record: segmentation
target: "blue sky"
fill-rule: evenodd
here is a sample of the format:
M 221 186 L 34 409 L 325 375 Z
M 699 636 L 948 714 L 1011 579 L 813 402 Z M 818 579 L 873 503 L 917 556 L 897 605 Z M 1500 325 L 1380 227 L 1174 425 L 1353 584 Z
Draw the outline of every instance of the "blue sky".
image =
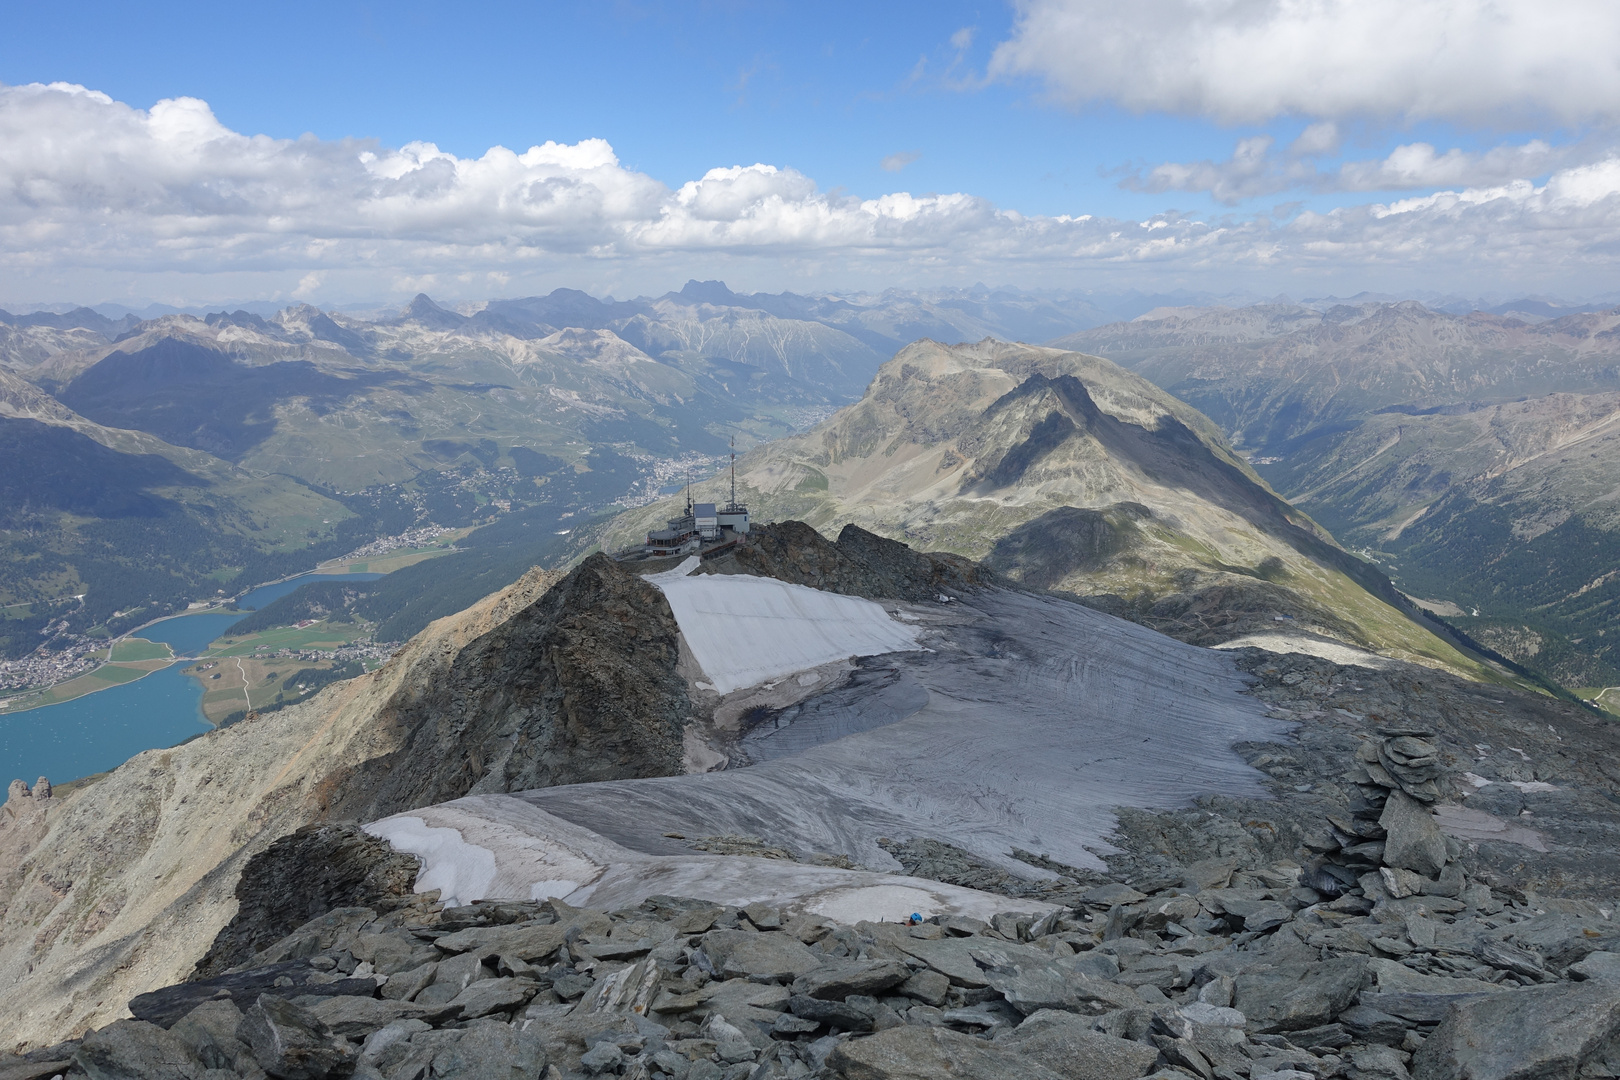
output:
M 1268 124 L 1229 125 L 1161 112 L 1131 113 L 1106 103 L 1075 109 L 1049 102 L 1036 79 L 986 82 L 989 52 L 1011 32 L 1013 9 L 1000 3 L 758 3 L 740 2 L 492 4 L 281 3 L 270 18 L 253 5 L 187 4 L 18 5 L 0 47 L 0 82 L 76 82 L 142 108 L 164 97 L 199 96 L 231 129 L 285 138 L 365 136 L 393 145 L 423 139 L 465 158 L 498 144 L 517 149 L 548 140 L 608 139 L 625 164 L 674 186 L 715 166 L 762 162 L 795 167 L 826 186 L 868 197 L 895 190 L 971 192 L 1025 213 L 1138 216 L 1176 207 L 1217 212 L 1208 196 L 1140 194 L 1120 189 L 1120 169 L 1172 160 L 1226 158 L 1238 138 L 1265 131 L 1292 139 L 1307 121 L 1286 116 Z M 1524 134 L 1431 123 L 1372 127 L 1351 143 L 1356 156 L 1378 156 L 1399 143 L 1422 139 L 1471 149 Z M 896 154 L 918 156 L 896 174 L 880 164 Z M 1244 204 L 1268 207 L 1287 200 L 1260 197 Z M 971 43 L 959 49 L 951 39 L 965 30 Z M 1295 192 L 1317 206 L 1333 200 Z
M 1421 40 L 1406 68 L 1335 43 L 1357 37 L 1354 23 L 1290 26 L 1276 0 L 1233 0 L 1254 17 L 1197 24 L 1219 6 L 1187 0 L 1145 0 L 1136 18 L 1095 0 L 912 4 L 626 3 L 587 4 L 280 4 L 15 5 L 0 43 L 0 84 L 75 83 L 139 113 L 165 99 L 200 98 L 226 133 L 332 145 L 359 138 L 386 150 L 422 140 L 465 162 L 492 148 L 605 139 L 621 167 L 675 190 L 715 168 L 763 163 L 804 174 L 825 198 L 962 193 L 998 210 L 1045 219 L 1085 215 L 1134 223 L 1163 214 L 1188 244 L 1224 225 L 1258 237 L 1239 270 L 1260 289 L 1288 275 L 1263 254 L 1302 210 L 1322 214 L 1520 180 L 1539 188 L 1560 169 L 1607 160 L 1614 89 L 1591 78 L 1553 87 L 1548 64 L 1582 74 L 1581 45 L 1532 47 L 1492 82 L 1484 73 L 1513 34 L 1476 33 L 1478 52 L 1429 77 Z M 1094 244 L 1091 255 L 1033 265 L 986 240 L 955 266 L 938 237 L 906 248 L 905 270 L 846 240 L 819 249 L 826 257 L 728 240 L 679 243 L 694 270 L 734 265 L 761 285 L 836 278 L 839 252 L 865 251 L 847 277 L 923 283 L 992 277 L 1026 285 L 1055 279 L 1080 287 L 1108 278 Z M 137 251 L 124 252 L 114 277 L 176 282 L 224 273 L 238 284 L 322 280 L 353 294 L 366 278 L 330 252 L 330 227 L 311 227 L 317 257 L 202 255 L 197 246 L 141 269 Z M 1372 34 L 1460 41 L 1470 29 L 1459 0 L 1373 0 L 1357 10 L 1383 10 Z M 1373 253 L 1350 271 L 1300 259 L 1322 283 L 1407 286 L 1442 265 L 1404 265 Z M 106 280 L 108 269 L 87 252 L 69 259 L 27 252 L 34 286 Z M 1596 236 L 1560 287 L 1614 288 Z M 1180 286 L 1232 277 L 1203 257 L 1160 272 Z M 1448 263 L 1438 287 L 1486 286 L 1477 257 Z M 1235 64 L 1199 44 L 1223 32 L 1258 56 Z M 1400 146 L 1432 146 L 1414 170 L 1374 169 Z M 1162 254 L 1126 253 L 1132 281 L 1152 279 Z M 372 277 L 371 291 L 395 292 L 427 274 Z M 519 280 L 566 277 L 561 254 L 544 273 L 516 263 Z M 1294 68 L 1273 42 L 1326 53 Z M 635 271 L 596 262 L 593 281 L 634 280 Z M 1248 169 L 1230 164 L 1237 143 L 1255 138 Z M 1313 123 L 1321 146 L 1306 154 L 1294 141 Z M 1590 24 L 1600 54 L 1616 23 Z M 454 268 L 475 278 L 477 258 L 463 251 Z M 1362 170 L 1354 183 L 1333 179 L 1347 162 Z M 86 173 L 118 167 L 108 159 L 84 161 Z M 664 246 L 657 272 L 680 271 Z M 1455 229 L 1429 252 L 1456 249 Z M 94 205 L 78 207 L 81 222 L 98 217 Z M 10 296 L 30 281 L 0 280 Z M 1535 20 L 1534 5 L 1504 3 Z

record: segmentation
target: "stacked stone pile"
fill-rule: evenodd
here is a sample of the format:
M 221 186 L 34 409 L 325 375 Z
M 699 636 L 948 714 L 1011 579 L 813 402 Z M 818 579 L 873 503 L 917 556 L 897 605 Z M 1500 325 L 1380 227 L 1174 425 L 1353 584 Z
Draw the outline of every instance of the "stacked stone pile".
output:
M 1397 899 L 1419 894 L 1457 898 L 1463 889 L 1462 871 L 1451 863 L 1455 842 L 1448 844 L 1429 808 L 1442 794 L 1447 779 L 1430 729 L 1379 728 L 1379 738 L 1363 741 L 1345 778 L 1349 791 L 1345 813 L 1327 815 L 1330 841 L 1311 844 L 1325 856 L 1307 878 L 1307 883 L 1328 894 L 1337 895 L 1357 886 L 1373 897 L 1382 891 Z
M 134 1017 L 24 1058 L 0 1059 L 0 1080 L 50 1077 L 316 1080 L 326 1077 L 408 1080 L 439 1078 L 749 1080 L 792 1077 L 1158 1080 L 1449 1080 L 1547 1076 L 1611 1077 L 1620 1067 L 1620 926 L 1593 904 L 1567 901 L 1539 911 L 1466 880 L 1453 895 L 1384 889 L 1384 868 L 1337 898 L 1302 884 L 1298 866 L 1249 869 L 1209 860 L 1149 893 L 1117 881 L 1090 888 L 1077 906 L 1047 914 L 842 925 L 757 904 L 738 909 L 661 896 L 630 910 L 600 913 L 557 902 L 486 902 L 446 910 L 426 902 L 392 911 L 345 907 L 317 917 L 227 974 L 164 988 L 131 1001 Z M 1385 808 L 1386 850 L 1403 827 Z

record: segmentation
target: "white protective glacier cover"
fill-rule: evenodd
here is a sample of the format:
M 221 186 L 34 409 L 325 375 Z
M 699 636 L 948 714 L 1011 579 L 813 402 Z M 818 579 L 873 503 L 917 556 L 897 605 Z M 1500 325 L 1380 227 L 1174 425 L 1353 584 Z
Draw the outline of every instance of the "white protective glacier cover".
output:
M 694 555 L 673 570 L 645 577 L 664 592 L 690 651 L 717 693 L 724 694 L 852 656 L 871 656 L 918 649 L 916 629 L 896 621 L 876 602 L 748 575 L 693 574 L 700 560 Z

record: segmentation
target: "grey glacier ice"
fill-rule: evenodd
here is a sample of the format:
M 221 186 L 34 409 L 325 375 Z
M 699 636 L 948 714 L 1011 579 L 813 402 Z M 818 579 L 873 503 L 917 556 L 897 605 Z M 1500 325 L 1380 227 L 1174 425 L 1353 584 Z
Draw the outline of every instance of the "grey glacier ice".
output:
M 711 659 L 731 606 L 783 588 L 782 583 L 744 576 L 671 574 L 650 578 L 669 595 L 683 638 L 709 643 L 702 671 L 723 686 L 763 656 L 780 660 L 797 648 L 804 668 L 838 656 L 864 655 L 887 633 L 904 649 L 864 663 L 884 667 L 908 692 L 888 696 L 901 704 L 850 730 L 838 718 L 863 706 L 865 691 L 837 686 L 800 704 L 797 722 L 770 734 L 792 737 L 793 752 L 717 772 L 561 786 L 511 794 L 476 795 L 382 819 L 367 829 L 425 860 L 418 884 L 463 904 L 486 897 L 553 898 L 600 907 L 633 904 L 655 894 L 686 895 L 732 905 L 764 900 L 841 920 L 963 913 L 983 916 L 1006 907 L 1006 899 L 901 876 L 901 866 L 878 843 L 879 838 L 942 837 L 992 865 L 1028 878 L 1051 874 L 1012 857 L 1013 848 L 1045 854 L 1066 865 L 1101 869 L 1117 807 L 1171 808 L 1204 794 L 1264 797 L 1262 778 L 1231 749 L 1237 741 L 1278 739 L 1288 728 L 1249 696 L 1231 659 L 1055 597 L 992 589 L 942 605 L 891 605 L 904 623 L 873 603 L 796 586 L 767 638 L 754 625 L 739 633 L 740 663 L 729 668 Z M 749 835 L 799 854 L 839 858 L 869 871 L 693 851 L 688 837 Z

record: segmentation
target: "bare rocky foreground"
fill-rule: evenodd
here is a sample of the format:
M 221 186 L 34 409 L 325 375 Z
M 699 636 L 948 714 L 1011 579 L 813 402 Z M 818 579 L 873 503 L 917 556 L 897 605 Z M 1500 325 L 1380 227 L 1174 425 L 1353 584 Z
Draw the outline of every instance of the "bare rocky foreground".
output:
M 595 560 L 469 642 L 401 708 L 407 734 L 324 788 L 325 819 L 240 854 L 229 868 L 234 912 L 170 951 L 186 965 L 145 981 L 96 981 L 97 994 L 126 985 L 92 1024 L 58 1021 L 50 1038 L 81 1037 L 0 1060 L 0 1078 L 451 1077 L 929 1077 L 1209 1080 L 1526 1080 L 1620 1073 L 1620 862 L 1620 730 L 1582 708 L 1394 661 L 1374 670 L 1301 655 L 1197 650 L 1062 600 L 1002 588 L 967 564 L 923 557 L 854 530 L 838 541 L 762 543 L 730 569 L 873 598 L 906 615 L 938 608 L 915 653 L 852 665 L 797 697 L 733 711 L 731 698 L 705 697 L 657 589 Z M 886 911 L 816 907 L 801 883 L 910 888 L 938 903 L 916 923 Z M 59 800 L 14 786 L 0 836 L 27 854 Z M 885 774 L 884 760 L 934 768 L 918 792 L 978 787 L 954 819 Z M 441 831 L 437 850 L 391 847 L 348 821 L 413 818 Z M 634 706 L 606 713 L 598 671 L 639 676 Z M 730 769 L 678 776 L 692 736 Z M 592 774 L 613 745 L 628 764 Z M 1079 650 L 1109 663 L 1066 663 Z
M 608 913 L 547 901 L 487 900 L 454 908 L 411 890 L 410 860 L 351 826 L 308 827 L 252 860 L 237 889 L 240 908 L 193 980 L 135 998 L 132 1019 L 0 1064 L 0 1077 L 380 1077 L 425 1080 L 436 1077 L 894 1078 L 1252 1080 L 1481 1080 L 1616 1076 L 1620 1060 L 1620 922 L 1613 921 L 1615 792 L 1607 776 L 1617 736 L 1600 720 L 1568 706 L 1395 665 L 1378 671 L 1256 651 L 1237 655 L 1255 700 L 1298 725 L 1292 736 L 1237 747 L 1271 781 L 1269 797 L 1203 796 L 1181 811 L 1123 811 L 1105 873 L 1022 854 L 1056 876 L 1021 878 L 940 840 L 884 843 L 907 872 L 1007 895 L 1004 915 L 847 924 L 766 904 L 735 906 L 659 895 Z
M 699 1080 L 790 1077 L 886 1078 L 1276 1080 L 1612 1076 L 1610 1041 L 1620 1027 L 1620 930 L 1596 904 L 1507 897 L 1458 871 L 1432 818 L 1396 786 L 1381 811 L 1385 865 L 1344 890 L 1334 875 L 1285 865 L 1237 869 L 1231 860 L 1209 859 L 1182 868 L 1180 881 L 1113 881 L 1087 886 L 1068 908 L 1044 914 L 843 925 L 757 903 L 739 908 L 662 895 L 611 913 L 554 902 L 487 901 L 454 908 L 378 884 L 400 857 L 349 829 L 290 841 L 349 863 L 353 886 L 377 892 L 375 907 L 336 907 L 224 973 L 142 995 L 130 1003 L 135 1017 L 0 1065 L 7 1080 L 54 1076 L 187 1078 L 566 1078 L 605 1076 Z M 261 916 L 254 897 L 271 895 L 288 866 L 273 847 L 244 877 L 242 924 Z M 1431 880 L 1395 864 L 1446 862 Z M 1352 865 L 1366 855 L 1343 848 L 1332 867 Z

